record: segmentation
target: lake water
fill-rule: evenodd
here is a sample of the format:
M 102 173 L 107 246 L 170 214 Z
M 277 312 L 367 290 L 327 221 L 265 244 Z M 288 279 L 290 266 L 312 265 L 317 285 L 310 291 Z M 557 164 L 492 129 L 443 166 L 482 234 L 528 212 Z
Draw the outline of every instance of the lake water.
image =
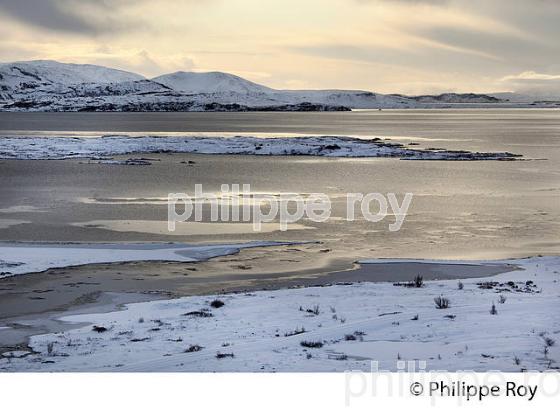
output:
M 196 134 L 291 135 L 301 134 L 385 137 L 404 144 L 417 143 L 419 148 L 433 147 L 477 151 L 507 151 L 523 155 L 526 160 L 509 162 L 491 161 L 460 162 L 446 161 L 404 161 L 396 159 L 339 159 L 312 157 L 272 157 L 169 154 L 147 155 L 156 159 L 151 166 L 113 166 L 105 164 L 88 164 L 81 160 L 51 161 L 0 161 L 0 240 L 85 241 L 173 241 L 306 240 L 321 240 L 327 250 L 316 258 L 352 260 L 375 257 L 406 257 L 463 259 L 497 258 L 560 253 L 560 110 L 469 109 L 465 110 L 395 110 L 322 113 L 0 113 L 0 135 L 98 135 L 115 133 L 140 135 L 188 133 Z M 152 222 L 167 220 L 167 206 L 145 199 L 164 197 L 170 192 L 192 192 L 199 182 L 206 191 L 218 191 L 221 184 L 249 183 L 254 192 L 320 192 L 329 195 L 333 204 L 332 218 L 326 223 L 300 222 L 313 229 L 295 229 L 283 233 L 273 228 L 261 233 L 236 232 L 223 228 L 193 235 L 166 235 Z M 400 232 L 389 232 L 387 225 L 392 219 L 373 224 L 364 220 L 344 221 L 346 192 L 394 192 L 401 198 L 407 191 L 414 195 L 408 215 Z M 130 221 L 131 229 L 111 229 L 111 220 Z M 189 160 L 196 162 L 191 166 L 184 165 Z M 26 223 L 12 224 L 9 219 Z

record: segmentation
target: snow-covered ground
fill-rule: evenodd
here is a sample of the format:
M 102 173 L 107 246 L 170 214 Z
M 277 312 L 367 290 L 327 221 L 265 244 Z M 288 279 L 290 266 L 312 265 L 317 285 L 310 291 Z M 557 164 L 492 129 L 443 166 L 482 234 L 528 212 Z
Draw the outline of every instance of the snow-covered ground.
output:
M 177 136 L 145 136 L 110 135 L 101 137 L 9 136 L 0 138 L 0 159 L 48 159 L 93 158 L 116 155 L 162 152 L 212 154 L 277 155 L 304 155 L 334 157 L 395 157 L 413 160 L 491 160 L 514 159 L 519 156 L 505 152 L 485 153 L 436 149 L 410 149 L 403 145 L 378 138 L 367 139 L 336 136 L 257 137 L 252 136 L 216 137 Z
M 50 244 L 0 243 L 0 278 L 5 277 L 35 272 L 41 272 L 49 269 L 98 263 L 130 262 L 137 261 L 163 261 L 196 262 L 205 260 L 219 256 L 234 254 L 245 248 L 284 245 L 293 243 L 256 241 L 246 243 L 210 245 L 190 245 L 182 243 L 125 244 Z
M 560 257 L 535 257 L 507 262 L 519 265 L 522 269 L 484 279 L 462 280 L 462 290 L 456 280 L 426 282 L 422 288 L 395 286 L 390 283 L 362 283 L 211 296 L 192 297 L 127 305 L 125 309 L 117 312 L 64 317 L 64 321 L 88 324 L 74 330 L 31 337 L 30 351 L 6 352 L 0 362 L 0 370 L 19 371 L 339 371 L 350 369 L 370 370 L 371 360 L 377 360 L 381 370 L 396 370 L 398 360 L 426 360 L 427 370 L 491 370 L 514 371 L 557 368 L 560 357 L 560 304 Z M 450 300 L 450 308 L 437 310 L 433 299 L 441 295 Z M 225 304 L 220 307 L 212 307 L 210 303 L 217 298 Z M 490 314 L 492 303 L 496 308 L 496 314 Z

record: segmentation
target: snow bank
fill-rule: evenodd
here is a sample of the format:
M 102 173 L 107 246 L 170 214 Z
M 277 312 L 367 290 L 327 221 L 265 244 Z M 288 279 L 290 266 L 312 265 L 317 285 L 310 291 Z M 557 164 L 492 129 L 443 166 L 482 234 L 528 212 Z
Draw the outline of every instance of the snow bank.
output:
M 409 149 L 400 144 L 387 142 L 378 138 L 369 139 L 335 136 L 308 136 L 268 138 L 249 136 L 223 137 L 163 136 L 142 136 L 113 135 L 98 137 L 77 137 L 17 136 L 0 138 L 0 159 L 48 159 L 93 158 L 115 155 L 164 152 L 214 154 L 275 155 L 303 155 L 333 157 L 393 157 L 420 160 L 508 160 L 515 159 L 517 155 L 505 152 L 489 153 L 481 153 L 462 151 L 451 151 L 439 149 Z
M 557 368 L 560 357 L 560 343 L 554 343 L 545 354 L 547 340 L 559 339 L 560 318 L 558 314 L 560 257 L 538 257 L 529 259 L 501 261 L 516 264 L 524 268 L 485 279 L 465 279 L 463 289 L 459 289 L 456 281 L 427 281 L 423 288 L 410 288 L 384 283 L 363 283 L 238 294 L 189 297 L 179 299 L 131 304 L 123 311 L 67 317 L 62 320 L 92 324 L 70 331 L 31 337 L 30 347 L 37 353 L 20 359 L 0 360 L 0 370 L 35 371 L 339 371 L 352 369 L 370 371 L 371 360 L 378 360 L 380 370 L 396 370 L 398 360 L 425 360 L 428 370 L 491 370 L 514 371 Z M 436 309 L 433 298 L 442 294 L 451 300 L 449 309 Z M 218 309 L 209 305 L 216 297 L 226 304 Z M 322 347 L 310 348 L 302 346 L 303 341 L 320 343 Z M 493 302 L 497 308 L 497 315 L 489 314 Z M 499 303 L 500 294 L 506 298 L 505 303 Z M 234 355 L 219 358 L 218 353 Z
M 286 242 L 255 242 L 235 244 L 203 245 L 191 245 L 179 243 L 157 244 L 53 244 L 0 244 L 0 278 L 15 275 L 44 271 L 48 269 L 99 263 L 129 262 L 136 261 L 163 261 L 194 262 L 201 261 L 220 256 L 233 254 L 238 252 L 242 249 L 256 247 L 284 245 L 293 244 Z

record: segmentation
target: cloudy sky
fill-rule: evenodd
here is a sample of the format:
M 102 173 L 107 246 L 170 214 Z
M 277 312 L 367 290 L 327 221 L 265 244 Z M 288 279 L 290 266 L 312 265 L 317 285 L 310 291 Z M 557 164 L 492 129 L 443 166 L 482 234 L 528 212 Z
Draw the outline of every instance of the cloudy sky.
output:
M 275 88 L 339 88 L 415 94 L 450 91 L 463 92 L 518 91 L 557 94 L 560 90 L 560 0 L 191 0 L 0 0 L 0 60 L 4 62 L 35 59 L 53 59 L 65 62 L 93 63 L 134 71 L 149 77 L 173 71 L 227 71 Z

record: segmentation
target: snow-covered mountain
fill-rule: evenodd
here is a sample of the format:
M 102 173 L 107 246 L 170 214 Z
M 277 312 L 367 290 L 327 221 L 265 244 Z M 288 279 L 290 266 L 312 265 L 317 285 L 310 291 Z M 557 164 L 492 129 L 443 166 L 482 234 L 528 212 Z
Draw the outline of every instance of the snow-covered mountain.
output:
M 274 91 L 269 88 L 244 79 L 238 76 L 226 73 L 218 72 L 190 72 L 178 71 L 178 72 L 167 74 L 153 78 L 152 81 L 165 85 L 175 90 L 191 94 L 210 93 L 268 93 Z
M 133 73 L 91 64 L 69 64 L 48 60 L 37 60 L 33 61 L 8 63 L 0 64 L 0 100 L 17 102 L 22 101 L 44 100 L 45 95 L 51 98 L 74 95 L 77 89 L 95 88 L 110 84 L 120 84 L 145 80 L 143 76 Z
M 49 60 L 37 60 L 24 62 L 6 63 L 0 64 L 0 81 L 2 86 L 7 87 L 15 91 L 38 88 L 55 85 L 72 85 L 84 83 L 95 83 L 102 84 L 141 80 L 145 78 L 140 75 L 120 70 L 99 66 L 87 64 L 67 64 Z
M 541 105 L 546 102 L 550 105 L 555 105 L 560 106 L 560 95 L 549 95 L 545 96 L 541 95 L 533 95 L 518 93 L 504 92 L 490 94 L 493 96 L 500 99 L 509 101 L 513 103 L 527 103 L 532 104 Z
M 340 105 L 359 109 L 376 108 L 412 108 L 418 105 L 407 97 L 387 95 L 367 91 L 355 90 L 284 90 L 282 91 L 276 91 L 272 93 L 273 98 L 280 100 L 288 100 L 294 103 L 300 103 L 306 101 L 329 105 Z
M 304 111 L 339 110 L 355 108 L 448 108 L 466 105 L 470 107 L 535 106 L 533 102 L 520 103 L 511 99 L 502 99 L 496 95 L 451 93 L 438 95 L 408 96 L 396 94 L 382 94 L 358 90 L 276 90 L 244 79 L 232 74 L 217 72 L 200 73 L 181 71 L 148 79 L 134 73 L 88 64 L 69 64 L 45 60 L 0 64 L 0 111 L 244 111 L 275 110 Z M 544 106 L 550 106 L 551 102 L 543 102 Z
M 423 95 L 407 97 L 413 99 L 416 101 L 426 103 L 498 103 L 502 100 L 494 96 L 484 94 L 464 93 L 459 94 L 457 93 L 443 93 L 445 94 L 433 95 Z

